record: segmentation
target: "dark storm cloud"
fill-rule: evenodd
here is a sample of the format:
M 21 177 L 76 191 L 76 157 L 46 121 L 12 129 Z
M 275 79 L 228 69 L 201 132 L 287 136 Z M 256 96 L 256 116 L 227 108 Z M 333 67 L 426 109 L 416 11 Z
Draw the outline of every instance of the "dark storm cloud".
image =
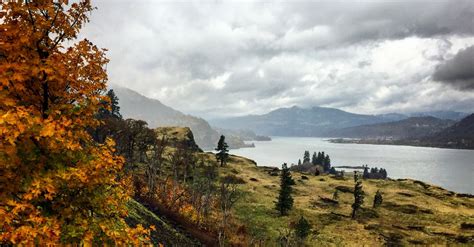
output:
M 432 106 L 473 108 L 473 91 L 460 91 L 432 81 L 432 76 L 437 64 L 466 47 L 474 44 L 474 2 L 469 0 L 461 1 L 399 1 L 383 2 L 295 1 L 291 2 L 189 1 L 136 1 L 132 3 L 124 1 L 101 0 L 97 2 L 99 9 L 92 13 L 91 21 L 83 34 L 100 46 L 108 48 L 111 61 L 108 67 L 110 81 L 135 90 L 145 95 L 155 97 L 170 105 L 186 112 L 209 115 L 261 113 L 280 107 L 286 107 L 291 105 L 310 106 L 319 105 L 341 107 L 347 110 L 372 113 L 377 112 L 421 110 Z M 453 98 L 463 99 L 464 105 L 453 102 Z M 447 74 L 452 72 L 437 72 L 444 66 L 439 66 L 436 73 Z M 454 83 L 448 76 L 443 81 Z M 423 105 L 414 99 L 424 99 Z
M 467 89 L 474 90 L 474 45 L 469 47 L 461 50 L 452 58 L 441 63 L 436 69 L 433 75 L 434 80 L 443 82 L 458 88 L 463 89 Z
M 474 5 L 472 1 L 468 0 L 462 0 L 460 1 L 403 1 L 347 3 L 349 2 L 322 3 L 318 2 L 302 3 L 291 5 L 295 15 L 300 17 L 296 23 L 302 29 L 307 29 L 319 25 L 328 25 L 334 28 L 335 35 L 334 40 L 344 43 L 350 43 L 362 41 L 384 39 L 399 39 L 411 36 L 426 37 L 430 37 L 444 35 L 474 35 Z

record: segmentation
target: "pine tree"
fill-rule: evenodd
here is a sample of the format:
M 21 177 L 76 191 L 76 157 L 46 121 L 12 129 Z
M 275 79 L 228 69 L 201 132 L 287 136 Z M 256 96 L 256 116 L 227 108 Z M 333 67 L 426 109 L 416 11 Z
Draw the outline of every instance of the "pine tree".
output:
M 362 175 L 363 179 L 368 179 L 369 177 L 369 170 L 367 166 L 365 166 L 364 168 L 363 177 Z
M 295 229 L 295 233 L 296 237 L 300 240 L 303 240 L 307 238 L 311 231 L 311 226 L 309 222 L 308 222 L 302 215 L 297 223 L 296 222 Z
M 317 159 L 317 155 L 315 151 L 312 156 L 312 158 L 311 162 L 313 165 L 317 165 L 318 164 Z
M 227 162 L 229 156 L 228 151 L 228 146 L 226 142 L 225 141 L 225 136 L 223 135 L 221 135 L 220 139 L 219 139 L 217 147 L 215 150 L 217 151 L 216 156 L 217 161 L 220 162 L 221 167 L 225 166 Z
M 323 165 L 322 164 L 323 160 L 322 153 L 320 152 L 318 152 L 317 159 L 317 164 Z
M 300 158 L 298 161 L 298 165 L 301 165 L 302 163 Z
M 355 181 L 355 185 L 353 194 L 354 196 L 354 202 L 352 205 L 352 219 L 355 219 L 356 215 L 356 212 L 362 207 L 364 200 L 364 192 L 362 189 L 362 183 L 360 179 L 358 177 L 356 173 L 355 173 L 354 177 Z
M 118 98 L 112 89 L 110 89 L 106 94 L 110 101 L 109 106 L 110 104 L 110 112 L 113 117 L 121 119 L 122 117 L 120 113 L 120 109 L 118 101 Z
M 309 163 L 310 161 L 310 155 L 309 151 L 305 151 L 304 154 L 303 159 L 303 163 Z
M 331 167 L 331 162 L 329 156 L 330 155 L 326 155 L 324 159 L 324 170 L 325 172 L 329 172 Z
M 286 163 L 285 162 L 282 166 L 282 170 L 280 176 L 280 189 L 279 193 L 278 200 L 275 205 L 281 216 L 286 215 L 287 215 L 289 210 L 292 208 L 293 204 L 293 199 L 291 195 L 292 191 L 292 185 L 294 182 L 291 176 L 291 174 L 289 168 L 288 168 Z
M 377 190 L 376 195 L 375 193 L 373 204 L 373 208 L 377 208 L 378 207 L 382 204 L 383 200 L 382 195 L 380 191 L 381 190 Z

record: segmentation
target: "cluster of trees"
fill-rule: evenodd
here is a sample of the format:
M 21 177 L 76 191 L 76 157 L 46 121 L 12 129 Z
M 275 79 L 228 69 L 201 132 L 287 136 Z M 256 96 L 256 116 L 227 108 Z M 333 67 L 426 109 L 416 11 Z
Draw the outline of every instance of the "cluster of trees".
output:
M 308 152 L 307 149 L 304 153 L 303 157 L 303 161 L 302 162 L 300 158 L 298 161 L 298 165 L 304 165 L 311 164 L 314 166 L 318 165 L 322 166 L 323 170 L 323 172 L 328 173 L 330 173 L 331 169 L 331 161 L 329 155 L 325 154 L 325 152 L 314 152 L 311 157 L 309 150 Z
M 105 124 L 90 130 L 91 134 L 98 143 L 110 137 L 116 141 L 116 153 L 125 158 L 126 170 L 132 177 L 134 189 L 134 198 L 158 212 L 176 220 L 185 225 L 193 225 L 211 232 L 216 231 L 220 243 L 225 242 L 227 238 L 228 226 L 232 207 L 240 196 L 238 189 L 239 180 L 232 176 L 227 176 L 219 179 L 217 167 L 214 162 L 195 152 L 195 148 L 185 140 L 171 142 L 165 135 L 158 139 L 156 131 L 147 127 L 147 123 L 141 120 L 127 119 L 125 120 L 121 117 L 118 104 L 119 100 L 111 89 L 107 94 L 108 99 L 101 101 L 102 107 L 96 117 Z M 220 166 L 225 166 L 229 158 L 228 147 L 224 136 L 221 136 L 216 149 L 216 158 Z
M 365 165 L 364 170 L 362 177 L 364 179 L 386 179 L 387 177 L 387 172 L 386 170 L 382 168 L 378 169 L 377 167 L 369 169 L 367 165 L 366 167 Z

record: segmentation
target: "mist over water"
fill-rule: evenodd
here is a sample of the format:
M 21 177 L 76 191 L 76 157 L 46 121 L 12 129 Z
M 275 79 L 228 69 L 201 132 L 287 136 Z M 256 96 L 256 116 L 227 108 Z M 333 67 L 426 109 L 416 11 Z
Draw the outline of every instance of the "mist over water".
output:
M 322 138 L 290 137 L 273 137 L 271 142 L 255 142 L 255 148 L 246 148 L 229 151 L 232 154 L 247 157 L 256 161 L 259 166 L 271 166 L 280 167 L 282 163 L 297 163 L 298 159 L 302 159 L 304 150 L 312 152 L 323 151 L 330 155 L 332 166 L 360 166 L 366 164 L 370 167 L 386 168 L 389 178 L 410 178 L 433 184 L 455 192 L 474 194 L 474 150 L 463 150 L 405 146 L 385 145 L 353 144 L 347 144 L 331 143 Z

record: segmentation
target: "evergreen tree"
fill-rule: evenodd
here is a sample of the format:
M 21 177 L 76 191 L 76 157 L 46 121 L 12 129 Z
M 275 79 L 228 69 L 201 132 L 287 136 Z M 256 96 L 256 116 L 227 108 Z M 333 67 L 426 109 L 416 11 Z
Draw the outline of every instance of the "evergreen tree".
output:
M 355 182 L 354 193 L 353 191 L 354 198 L 354 202 L 352 205 L 352 219 L 355 219 L 356 215 L 356 212 L 362 207 L 364 200 L 364 192 L 362 189 L 362 183 L 360 179 L 358 177 L 356 172 L 354 175 Z
M 323 160 L 322 153 L 320 152 L 318 152 L 317 159 L 317 164 L 322 164 Z
M 387 177 L 387 171 L 385 169 L 381 169 L 380 171 L 381 175 L 381 178 L 386 179 Z
M 220 162 L 221 167 L 225 166 L 227 162 L 229 156 L 228 151 L 228 146 L 226 142 L 225 141 L 225 136 L 223 135 L 221 135 L 220 139 L 219 139 L 217 148 L 215 150 L 217 151 L 216 156 L 217 161 Z
M 363 177 L 362 175 L 363 179 L 368 179 L 369 177 L 369 171 L 367 165 L 364 167 Z
M 317 155 L 315 151 L 312 156 L 312 160 L 311 161 L 313 165 L 317 165 L 318 164 L 317 159 Z
M 297 223 L 296 222 L 295 229 L 295 233 L 296 237 L 300 240 L 303 240 L 307 238 L 311 231 L 311 226 L 309 222 L 308 222 L 302 215 Z
M 306 151 L 304 152 L 303 163 L 309 163 L 310 161 L 310 155 L 309 151 Z
M 300 158 L 298 161 L 298 165 L 301 165 L 302 163 Z
M 383 200 L 382 195 L 380 191 L 381 190 L 377 190 L 376 195 L 375 193 L 373 204 L 373 208 L 377 208 L 378 207 L 382 204 Z
M 110 101 L 110 112 L 113 117 L 119 118 L 121 119 L 122 117 L 120 113 L 120 109 L 118 101 L 118 98 L 112 89 L 110 89 L 106 94 Z
M 294 182 L 291 176 L 291 174 L 289 168 L 288 168 L 286 163 L 285 162 L 282 166 L 282 170 L 280 176 L 280 189 L 279 193 L 278 200 L 276 203 L 276 208 L 279 212 L 281 216 L 286 215 L 287 215 L 289 210 L 292 208 L 293 204 L 293 199 L 291 195 L 292 191 L 292 185 Z
M 324 163 L 323 161 L 324 166 L 322 167 L 324 167 L 324 171 L 327 172 L 329 172 L 331 167 L 331 162 L 329 156 L 330 155 L 326 155 L 324 159 Z

